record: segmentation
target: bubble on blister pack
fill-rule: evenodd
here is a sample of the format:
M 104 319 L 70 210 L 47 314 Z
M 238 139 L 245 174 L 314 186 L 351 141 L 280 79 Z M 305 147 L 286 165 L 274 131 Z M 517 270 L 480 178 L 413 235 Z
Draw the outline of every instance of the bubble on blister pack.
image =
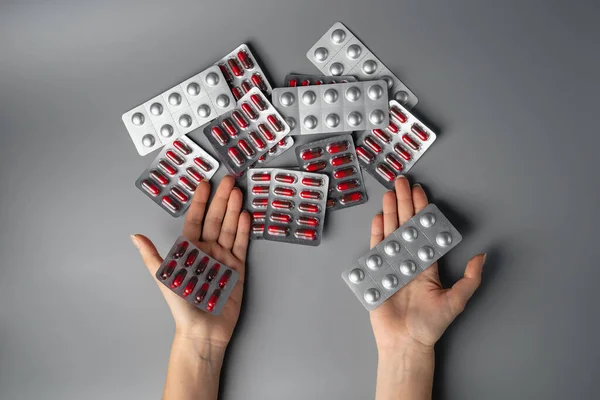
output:
M 375 85 L 370 86 L 367 91 L 369 98 L 373 100 L 377 100 L 381 98 L 382 97 L 384 93 L 384 89 L 379 85 L 377 84 L 373 84 Z
M 403 239 L 409 242 L 411 242 L 415 240 L 418 236 L 418 232 L 414 227 L 410 226 L 408 227 L 407 227 L 402 231 L 402 235 Z
M 372 270 L 376 270 L 380 268 L 383 264 L 383 259 L 377 254 L 373 254 L 367 258 L 365 262 L 366 262 L 367 267 Z
M 337 101 L 339 97 L 338 91 L 332 88 L 331 88 L 324 91 L 323 96 L 324 101 L 330 104 L 331 104 Z
M 312 105 L 316 100 L 316 95 L 314 91 L 307 91 L 302 94 L 302 102 L 306 105 Z
M 379 79 L 381 79 L 385 81 L 387 86 L 388 90 L 392 88 L 393 86 L 394 81 L 393 80 L 389 75 L 385 75 L 378 78 Z
M 344 66 L 340 63 L 339 62 L 335 62 L 330 65 L 329 70 L 330 74 L 334 76 L 338 76 L 343 74 L 344 70 Z
M 323 47 L 318 47 L 314 52 L 314 57 L 316 61 L 322 62 L 327 59 L 327 58 L 329 54 L 327 49 Z
M 133 124 L 139 126 L 143 125 L 145 121 L 144 115 L 141 113 L 137 112 L 133 114 L 131 119 Z
M 441 232 L 436 235 L 435 242 L 441 247 L 447 247 L 451 245 L 452 243 L 452 237 L 449 232 Z
M 295 100 L 295 96 L 292 93 L 288 92 L 284 92 L 280 97 L 279 101 L 283 106 L 288 107 L 294 104 Z
M 432 247 L 428 246 L 423 246 L 418 250 L 417 254 L 420 259 L 424 261 L 429 261 L 433 259 L 435 254 L 435 253 Z
M 402 104 L 406 104 L 406 101 L 407 103 L 409 97 L 407 92 L 400 90 L 394 94 L 394 100 L 395 100 Z
M 188 94 L 192 96 L 197 96 L 200 92 L 201 90 L 200 85 L 194 82 L 193 82 L 189 84 L 186 89 Z
M 358 268 L 356 268 L 351 271 L 350 272 L 348 276 L 349 280 L 354 283 L 358 283 L 362 281 L 364 279 L 365 275 L 364 271 Z
M 150 107 L 150 113 L 155 116 L 160 116 L 163 112 L 163 105 L 157 102 L 155 103 L 153 103 Z
M 217 73 L 212 72 L 208 74 L 207 74 L 205 78 L 205 83 L 209 86 L 215 86 L 219 84 L 220 79 Z
M 392 274 L 387 274 L 382 280 L 382 286 L 387 289 L 392 289 L 398 286 L 399 282 L 398 278 L 396 275 Z
M 289 117 L 285 119 L 286 121 L 286 122 L 292 131 L 296 126 L 296 120 L 294 118 L 290 117 Z
M 356 44 L 352 44 L 354 45 L 351 45 L 347 48 L 346 53 L 347 58 L 354 60 L 359 58 L 362 52 L 362 50 L 360 46 Z
M 326 125 L 331 128 L 334 128 L 338 126 L 340 122 L 340 118 L 337 114 L 333 113 L 331 113 L 326 116 L 325 121 Z
M 390 256 L 395 256 L 400 252 L 401 248 L 400 243 L 394 240 L 390 240 L 385 244 L 384 249 L 385 253 Z
M 384 120 L 385 118 L 385 114 L 380 110 L 373 110 L 369 115 L 369 119 L 372 124 L 376 124 L 377 125 L 381 124 Z
M 364 62 L 361 68 L 364 73 L 368 75 L 371 75 L 376 72 L 377 68 L 377 63 L 373 60 L 368 60 Z
M 346 32 L 344 30 L 340 29 L 337 29 L 333 31 L 331 35 L 331 41 L 336 44 L 340 44 L 341 43 L 345 40 L 346 36 Z
M 225 108 L 229 106 L 230 102 L 230 99 L 228 95 L 224 94 L 219 94 L 221 95 L 217 96 L 216 101 L 217 106 L 221 108 Z
M 364 298 L 367 303 L 373 304 L 379 301 L 380 298 L 380 294 L 378 290 L 374 288 L 371 288 L 366 291 L 365 290 Z
M 211 114 L 211 110 L 209 105 L 205 104 L 201 104 L 197 109 L 197 114 L 202 118 L 206 118 Z
M 172 136 L 174 132 L 174 128 L 169 124 L 164 124 L 160 129 L 160 133 L 163 137 L 168 138 Z
M 168 102 L 173 106 L 177 106 L 180 104 L 181 104 L 182 99 L 180 94 L 178 93 L 171 93 L 168 97 Z
M 192 119 L 189 115 L 185 114 L 182 114 L 179 118 L 178 123 L 179 121 L 179 125 L 185 128 L 187 128 L 191 126 L 192 124 Z
M 363 119 L 362 115 L 358 112 L 356 111 L 352 111 L 354 112 L 349 113 L 347 117 L 347 120 L 348 124 L 355 127 L 360 125 L 361 124 Z
M 143 136 L 142 140 L 142 144 L 147 147 L 151 147 L 154 146 L 155 142 L 155 140 L 154 136 L 150 134 L 147 134 Z
M 432 213 L 424 213 L 419 219 L 419 221 L 422 226 L 428 228 L 434 225 L 436 221 L 435 215 Z
M 351 86 L 353 87 L 348 88 L 345 93 L 345 96 L 349 101 L 354 102 L 360 99 L 361 95 L 361 92 L 359 88 L 355 86 Z
M 303 122 L 305 128 L 309 129 L 313 130 L 312 129 L 316 128 L 318 122 L 315 116 L 310 115 L 306 117 Z
M 416 265 L 413 261 L 409 260 L 405 260 L 400 263 L 399 268 L 401 273 L 407 276 L 410 276 L 415 274 L 417 270 L 417 266 Z

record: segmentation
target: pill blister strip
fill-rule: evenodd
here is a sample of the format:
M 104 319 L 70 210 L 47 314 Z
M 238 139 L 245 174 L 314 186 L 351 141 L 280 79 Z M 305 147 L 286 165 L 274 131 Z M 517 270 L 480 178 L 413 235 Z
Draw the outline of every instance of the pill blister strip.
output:
M 245 94 L 249 92 L 252 87 L 256 87 L 269 96 L 272 91 L 272 87 L 253 54 L 245 43 L 241 45 L 221 59 L 216 64 L 220 69 L 230 86 L 233 95 L 237 101 Z
M 384 79 L 390 92 L 390 97 L 400 102 L 410 109 L 417 104 L 418 99 L 402 81 L 396 76 L 345 26 L 337 21 L 316 43 L 307 53 L 307 58 L 325 75 L 353 75 L 359 80 L 365 80 Z
M 186 136 L 182 136 L 164 147 L 151 164 L 140 176 L 135 183 L 136 187 L 146 194 L 154 202 L 174 217 L 178 217 L 184 213 L 190 205 L 192 196 L 198 184 L 203 180 L 210 180 L 219 167 L 219 162 L 208 153 Z
M 259 168 L 257 169 L 249 169 L 246 175 L 247 183 L 247 192 L 245 209 L 250 213 L 252 220 L 251 226 L 250 239 L 263 239 L 263 235 L 266 222 L 266 213 L 268 205 L 270 189 L 270 185 L 272 178 L 272 168 Z
M 327 212 L 354 206 L 365 203 L 368 199 L 361 171 L 358 162 L 351 134 L 345 134 L 312 142 L 296 147 L 296 157 L 301 168 L 306 171 L 324 173 L 329 176 L 329 187 L 327 203 Z
M 261 156 L 251 168 L 260 167 L 265 165 L 281 155 L 285 152 L 293 147 L 294 143 L 294 138 L 288 135 L 282 139 L 266 153 Z
M 358 80 L 352 76 L 329 76 L 315 75 L 301 74 L 291 73 L 285 76 L 284 86 L 290 87 L 305 86 L 328 84 L 339 83 L 355 82 Z
M 273 104 L 284 117 L 291 129 L 291 135 L 326 133 L 332 133 L 381 128 L 387 126 L 389 122 L 389 117 L 386 111 L 388 107 L 388 95 L 385 89 L 385 80 L 377 81 L 340 83 L 336 84 L 306 86 L 286 88 L 277 88 L 273 90 Z
M 144 155 L 205 124 L 231 109 L 235 106 L 235 102 L 223 75 L 217 66 L 213 66 L 197 74 L 141 105 L 123 114 L 122 119 L 139 154 Z
M 183 236 L 180 236 L 172 247 L 156 273 L 156 278 L 170 290 L 189 303 L 206 312 L 213 315 L 219 315 L 222 310 L 239 278 L 238 272 L 214 259 L 195 246 Z
M 395 178 L 400 174 L 406 174 L 417 161 L 433 143 L 436 139 L 436 134 L 406 109 L 393 99 L 390 103 L 390 123 L 386 128 L 369 130 L 358 134 L 356 150 L 361 166 L 387 188 L 393 191 Z
M 342 273 L 342 278 L 367 310 L 373 310 L 381 304 L 462 241 L 462 236 L 434 204 L 430 204 L 359 259 L 354 267 Z
M 258 88 L 253 88 L 238 101 L 236 108 L 221 116 L 204 128 L 204 133 L 222 161 L 230 172 L 239 177 L 264 154 L 291 132 L 289 126 L 284 122 L 282 117 Z

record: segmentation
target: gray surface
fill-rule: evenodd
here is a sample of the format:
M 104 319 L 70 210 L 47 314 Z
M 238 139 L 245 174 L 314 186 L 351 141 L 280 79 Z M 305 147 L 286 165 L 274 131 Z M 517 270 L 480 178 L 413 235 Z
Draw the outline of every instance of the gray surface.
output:
M 288 71 L 316 72 L 304 53 L 336 19 L 343 21 L 421 98 L 417 110 L 440 132 L 437 142 L 412 171 L 466 238 L 445 260 L 441 268 L 450 282 L 459 276 L 467 258 L 481 249 L 491 251 L 483 286 L 468 308 L 439 344 L 436 396 L 442 399 L 590 399 L 597 386 L 600 326 L 597 297 L 598 215 L 597 138 L 599 7 L 562 1 L 496 2 L 456 1 L 384 2 L 261 1 L 215 2 L 211 13 L 198 2 L 164 2 L 153 6 L 112 1 L 34 6 L 3 1 L 0 7 L 0 255 L 0 399 L 158 399 L 163 384 L 173 325 L 166 306 L 128 238 L 128 233 L 145 232 L 166 252 L 182 226 L 135 189 L 133 182 L 152 158 L 138 156 L 119 117 L 125 111 L 205 67 L 243 41 L 249 41 L 278 85 Z M 367 248 L 371 216 L 379 209 L 383 187 L 366 175 L 369 203 L 328 216 L 327 237 L 318 249 L 267 242 L 252 244 L 243 317 L 229 352 L 223 382 L 225 399 L 371 399 L 375 381 L 376 353 L 366 313 L 339 276 Z M 278 164 L 293 163 L 292 150 Z

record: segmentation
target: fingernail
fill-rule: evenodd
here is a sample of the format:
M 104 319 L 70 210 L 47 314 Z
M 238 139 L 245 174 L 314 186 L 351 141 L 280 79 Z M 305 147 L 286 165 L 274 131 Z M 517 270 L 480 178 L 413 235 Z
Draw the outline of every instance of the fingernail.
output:
M 396 178 L 396 180 L 402 179 L 406 179 L 407 178 L 403 175 L 398 175 Z
M 141 248 L 140 247 L 139 241 L 135 235 L 129 235 L 132 242 L 137 249 Z
M 487 258 L 487 253 L 484 253 L 483 258 L 482 267 L 485 263 Z
M 414 185 L 413 183 L 413 188 L 422 188 L 421 184 L 419 183 L 415 183 Z

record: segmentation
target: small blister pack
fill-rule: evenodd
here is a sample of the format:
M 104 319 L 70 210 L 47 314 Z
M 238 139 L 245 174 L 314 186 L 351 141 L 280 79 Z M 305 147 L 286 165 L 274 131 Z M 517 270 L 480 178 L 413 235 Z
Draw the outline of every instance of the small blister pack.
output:
M 303 74 L 289 73 L 285 78 L 284 86 L 290 87 L 305 86 L 328 84 L 341 83 L 355 82 L 358 80 L 352 76 L 331 76 L 313 75 Z
M 186 136 L 182 136 L 164 147 L 151 164 L 140 176 L 135 182 L 135 186 L 143 192 L 151 199 L 174 217 L 178 217 L 186 211 L 191 201 L 192 196 L 198 184 L 203 180 L 210 180 L 219 167 L 219 163 L 208 153 Z
M 292 148 L 294 144 L 294 138 L 288 135 L 282 139 L 274 146 L 270 148 L 268 152 L 259 157 L 255 164 L 251 168 L 263 166 L 281 155 L 286 151 Z
M 345 134 L 312 142 L 296 147 L 296 157 L 301 168 L 306 171 L 323 173 L 329 175 L 329 186 L 327 204 L 327 211 L 337 210 L 365 203 L 368 200 L 361 171 L 358 162 L 351 134 Z
M 367 130 L 386 127 L 389 123 L 388 106 L 388 97 L 384 80 L 377 81 L 341 83 L 336 84 L 305 86 L 290 88 L 277 88 L 273 90 L 273 104 L 282 115 L 291 128 L 291 135 L 345 132 L 359 130 Z
M 290 133 L 290 128 L 283 120 L 281 116 L 258 88 L 253 88 L 242 97 L 234 109 L 221 116 L 204 128 L 204 133 L 227 168 L 233 175 L 240 176 L 265 153 Z
M 376 308 L 436 261 L 461 242 L 462 236 L 434 204 L 430 204 L 359 259 L 354 267 L 341 273 L 343 279 L 366 309 L 371 310 Z
M 122 119 L 139 154 L 145 155 L 182 135 L 186 134 L 212 120 L 231 109 L 235 106 L 235 102 L 223 75 L 217 66 L 213 66 L 190 78 L 139 106 L 123 114 Z
M 219 315 L 222 310 L 239 278 L 239 273 L 231 268 L 217 261 L 205 253 L 184 237 L 180 236 L 172 247 L 156 273 L 156 278 L 170 290 L 194 306 L 212 315 Z
M 418 99 L 403 82 L 399 79 L 345 26 L 340 22 L 336 22 L 317 42 L 307 53 L 307 57 L 323 74 L 332 76 L 351 75 L 362 81 L 380 79 L 384 79 L 390 92 L 390 97 L 411 108 L 417 104 Z
M 263 235 L 266 222 L 266 213 L 269 200 L 270 186 L 273 168 L 260 168 L 258 169 L 249 169 L 246 175 L 247 183 L 247 187 L 246 204 L 245 209 L 250 213 L 252 221 L 250 236 L 251 239 L 263 239 Z
M 384 129 L 379 128 L 359 133 L 357 143 L 356 150 L 361 166 L 387 188 L 393 191 L 395 178 L 400 174 L 406 174 L 436 139 L 436 134 L 396 101 L 392 99 L 389 106 L 390 124 Z
M 249 92 L 251 88 L 256 87 L 266 94 L 270 95 L 272 91 L 272 87 L 266 78 L 261 68 L 256 59 L 246 44 L 242 44 L 235 49 L 220 60 L 216 64 L 220 69 L 231 88 L 231 92 L 237 101 L 244 95 Z

